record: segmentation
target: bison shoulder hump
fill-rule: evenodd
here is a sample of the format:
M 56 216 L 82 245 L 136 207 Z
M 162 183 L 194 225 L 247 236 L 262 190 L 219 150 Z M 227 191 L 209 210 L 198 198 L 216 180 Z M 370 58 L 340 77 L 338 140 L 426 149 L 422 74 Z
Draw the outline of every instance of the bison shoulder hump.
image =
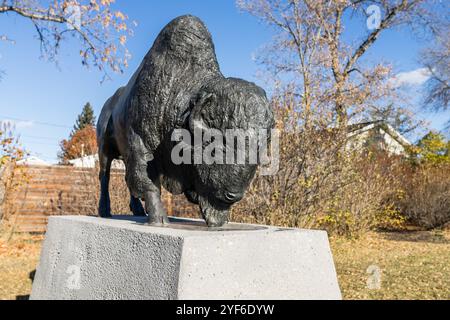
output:
M 209 68 L 218 68 L 218 64 L 215 53 L 215 50 L 211 35 L 203 22 L 199 18 L 189 15 L 185 15 L 172 20 L 161 32 L 157 38 L 151 51 L 154 54 L 169 54 L 173 58 L 188 61 L 207 66 Z

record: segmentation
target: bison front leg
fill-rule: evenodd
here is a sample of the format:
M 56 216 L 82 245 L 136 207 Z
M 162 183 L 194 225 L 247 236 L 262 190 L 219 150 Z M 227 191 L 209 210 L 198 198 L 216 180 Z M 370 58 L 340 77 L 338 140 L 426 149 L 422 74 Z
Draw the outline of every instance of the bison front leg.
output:
M 145 208 L 148 214 L 149 218 L 149 223 L 159 225 L 169 224 L 169 220 L 165 209 L 160 199 L 160 192 L 154 192 L 150 191 L 145 194 Z
M 131 130 L 131 133 L 129 139 L 129 150 L 126 162 L 126 180 L 132 196 L 136 198 L 143 198 L 145 202 L 145 211 L 147 212 L 149 219 L 149 223 L 154 224 L 168 224 L 169 222 L 167 214 L 161 201 L 161 194 L 160 189 L 159 174 L 154 163 L 154 157 L 146 148 L 141 138 Z

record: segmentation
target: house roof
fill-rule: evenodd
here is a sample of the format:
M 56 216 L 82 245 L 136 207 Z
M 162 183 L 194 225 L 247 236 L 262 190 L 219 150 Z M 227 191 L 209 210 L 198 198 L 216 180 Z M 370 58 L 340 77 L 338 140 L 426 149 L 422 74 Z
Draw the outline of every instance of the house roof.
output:
M 95 168 L 97 163 L 99 160 L 98 154 L 94 154 L 96 155 L 91 155 L 71 160 L 68 161 L 70 165 L 80 168 Z M 125 169 L 124 164 L 122 161 L 113 161 L 112 165 L 112 169 L 116 169 L 120 170 Z
M 379 121 L 375 121 L 362 123 L 354 124 L 348 126 L 348 132 L 350 137 L 358 135 L 376 128 L 380 128 L 387 133 L 394 139 L 403 146 L 406 147 L 412 146 L 412 143 L 408 140 L 399 132 L 395 129 L 389 124 L 384 121 L 380 120 Z
M 50 166 L 51 164 L 39 158 L 34 156 L 31 156 L 27 158 L 19 161 L 17 163 L 18 165 L 33 166 Z

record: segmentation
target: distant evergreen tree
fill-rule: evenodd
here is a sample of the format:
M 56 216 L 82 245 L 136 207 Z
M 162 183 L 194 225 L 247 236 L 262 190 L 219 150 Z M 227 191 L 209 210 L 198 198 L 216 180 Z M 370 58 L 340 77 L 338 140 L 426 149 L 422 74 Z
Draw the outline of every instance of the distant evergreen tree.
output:
M 86 156 L 95 154 L 97 150 L 96 133 L 95 125 L 96 119 L 94 115 L 94 111 L 90 103 L 87 101 L 80 115 L 78 115 L 76 122 L 70 135 L 68 140 L 64 140 L 60 142 L 61 151 L 58 153 L 58 157 L 61 161 L 62 164 L 66 164 L 68 160 L 70 160 Z
M 82 112 L 78 117 L 76 121 L 72 135 L 73 135 L 77 132 L 84 129 L 88 126 L 92 126 L 95 127 L 95 125 L 96 119 L 94 115 L 94 111 L 90 103 L 88 101 L 83 108 Z

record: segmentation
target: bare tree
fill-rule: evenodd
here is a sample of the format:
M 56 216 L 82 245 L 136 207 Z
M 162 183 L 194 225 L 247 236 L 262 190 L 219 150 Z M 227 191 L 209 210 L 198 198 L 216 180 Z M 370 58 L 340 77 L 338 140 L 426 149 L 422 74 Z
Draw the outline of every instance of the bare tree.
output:
M 400 25 L 411 25 L 419 15 L 422 21 L 428 14 L 426 2 L 422 0 L 382 0 L 376 1 L 354 0 L 237 0 L 238 6 L 244 10 L 256 16 L 262 21 L 275 28 L 276 35 L 271 47 L 266 48 L 261 62 L 268 67 L 270 71 L 284 81 L 294 83 L 298 95 L 302 97 L 301 108 L 308 110 L 316 108 L 323 109 L 326 105 L 333 116 L 333 120 L 343 129 L 352 117 L 360 117 L 374 108 L 380 108 L 380 103 L 385 102 L 388 107 L 393 103 L 386 103 L 387 97 L 393 97 L 396 89 L 389 85 L 391 67 L 382 61 L 369 64 L 365 57 L 368 51 L 379 38 L 384 31 Z M 348 22 L 351 17 L 368 21 L 361 28 L 351 33 L 356 35 L 353 40 L 343 36 Z M 376 9 L 371 13 L 370 8 Z
M 390 65 L 381 59 L 371 60 L 368 52 L 386 30 L 403 25 L 412 26 L 418 16 L 422 23 L 428 15 L 427 4 L 420 0 L 381 0 L 377 1 L 351 0 L 237 0 L 238 6 L 272 27 L 275 32 L 274 40 L 260 51 L 259 60 L 268 72 L 268 80 L 274 80 L 273 103 L 277 116 L 277 126 L 283 133 L 280 138 L 280 170 L 276 176 L 256 178 L 246 198 L 233 212 L 235 220 L 301 227 L 325 227 L 330 231 L 350 235 L 375 226 L 379 214 L 392 207 L 396 192 L 400 189 L 396 177 L 397 159 L 382 150 L 373 150 L 369 147 L 353 151 L 349 140 L 351 136 L 349 124 L 370 120 L 386 120 L 405 131 L 410 129 L 412 116 L 400 88 L 390 81 L 393 77 Z M 362 25 L 359 30 L 354 29 L 355 21 Z
M 447 110 L 449 106 L 450 96 L 450 37 L 448 33 L 449 23 L 445 29 L 436 36 L 435 41 L 436 45 L 426 50 L 422 54 L 422 60 L 429 72 L 430 78 L 427 85 L 427 95 L 425 101 L 427 107 L 437 111 Z
M 125 14 L 112 8 L 113 0 L 56 0 L 48 1 L 26 0 L 0 0 L 0 13 L 7 17 L 14 14 L 29 20 L 36 31 L 40 44 L 42 56 L 57 63 L 57 57 L 62 43 L 69 35 L 79 39 L 81 46 L 79 53 L 81 57 L 82 64 L 86 66 L 92 65 L 98 68 L 108 77 L 108 69 L 117 72 L 122 72 L 123 68 L 127 66 L 130 55 L 125 46 L 128 37 L 132 32 L 127 22 L 128 18 Z M 0 38 L 4 41 L 14 41 L 4 34 Z

